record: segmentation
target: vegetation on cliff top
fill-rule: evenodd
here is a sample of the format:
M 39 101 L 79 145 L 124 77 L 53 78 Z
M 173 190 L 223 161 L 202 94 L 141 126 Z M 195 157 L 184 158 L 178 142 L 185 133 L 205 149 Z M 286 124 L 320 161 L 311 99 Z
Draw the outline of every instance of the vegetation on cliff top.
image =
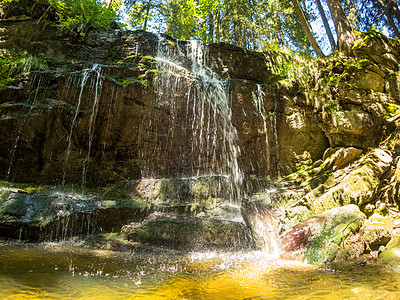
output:
M 75 32 L 83 36 L 90 27 L 109 27 L 119 21 L 130 28 L 162 32 L 180 39 L 199 39 L 207 43 L 218 42 L 227 42 L 247 49 L 262 50 L 271 46 L 288 47 L 293 50 L 309 54 L 314 52 L 319 56 L 338 50 L 353 55 L 351 47 L 356 39 L 356 31 L 367 31 L 374 27 L 391 37 L 400 37 L 400 27 L 397 2 L 392 0 L 360 0 L 342 1 L 338 0 L 314 1 L 307 0 L 261 1 L 237 0 L 231 1 L 215 0 L 170 0 L 166 1 L 154 0 L 26 0 L 16 1 L 6 0 L 0 10 L 7 11 L 4 7 L 17 2 L 26 2 L 30 9 L 42 5 L 51 5 L 48 9 L 44 8 L 42 18 L 49 16 L 58 20 L 60 29 Z
M 6 85 L 11 84 L 20 79 L 26 74 L 31 71 L 49 69 L 45 60 L 31 55 L 25 52 L 17 54 L 9 55 L 4 55 L 0 53 L 0 90 L 6 86 Z
M 117 3 L 108 5 L 102 1 L 98 0 L 82 0 L 78 1 L 74 0 L 45 0 L 55 9 L 59 24 L 58 26 L 62 30 L 75 32 L 84 37 L 86 32 L 91 27 L 95 27 L 109 28 L 114 21 L 118 18 L 117 11 L 119 7 Z

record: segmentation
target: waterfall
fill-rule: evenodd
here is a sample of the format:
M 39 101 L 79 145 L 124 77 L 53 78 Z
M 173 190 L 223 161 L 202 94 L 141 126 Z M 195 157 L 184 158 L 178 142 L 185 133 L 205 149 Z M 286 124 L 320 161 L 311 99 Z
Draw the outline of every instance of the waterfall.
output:
M 101 68 L 99 65 L 94 65 L 92 69 L 96 74 L 96 78 L 94 82 L 94 101 L 91 114 L 89 123 L 88 142 L 88 151 L 83 163 L 82 178 L 82 187 L 84 187 L 86 183 L 86 177 L 88 165 L 89 160 L 91 152 L 93 140 L 94 130 L 93 128 L 96 120 L 98 109 L 99 104 L 99 100 L 101 93 L 103 81 L 102 79 Z
M 248 221 L 250 225 L 253 230 L 253 237 L 259 247 L 263 248 L 264 252 L 271 255 L 275 256 L 279 256 L 280 252 L 280 239 L 275 227 L 275 223 L 276 223 L 278 219 L 274 212 L 260 202 L 252 201 L 243 198 L 242 202 L 242 206 L 245 210 L 247 215 Z
M 87 166 L 90 156 L 92 146 L 94 131 L 93 126 L 96 119 L 98 108 L 99 99 L 101 94 L 102 85 L 102 81 L 101 66 L 95 63 L 90 69 L 84 69 L 81 76 L 79 87 L 79 93 L 78 97 L 77 104 L 71 124 L 69 134 L 67 138 L 67 145 L 65 163 L 66 161 L 66 166 L 64 167 L 64 171 L 62 181 L 62 186 L 65 186 L 66 180 L 68 161 L 70 157 L 72 145 L 72 140 L 73 134 L 77 125 L 77 121 L 80 111 L 82 104 L 83 94 L 86 87 L 87 89 L 87 82 L 93 72 L 95 75 L 95 80 L 92 80 L 90 87 L 92 91 L 94 88 L 94 97 L 92 109 L 90 118 L 89 122 L 88 143 L 88 149 L 87 153 L 83 162 L 82 175 L 82 189 L 86 183 Z
M 253 99 L 254 102 L 258 113 L 262 120 L 263 129 L 263 133 L 265 136 L 265 153 L 266 165 L 268 169 L 267 171 L 269 171 L 270 167 L 270 148 L 268 135 L 267 118 L 267 114 L 265 110 L 264 100 L 265 94 L 260 84 L 257 84 L 257 89 L 256 93 L 252 93 Z
M 42 80 L 40 76 L 36 87 L 33 99 L 31 103 L 29 103 L 29 98 L 28 96 L 28 101 L 27 103 L 29 107 L 29 111 L 25 114 L 19 126 L 13 146 L 11 149 L 10 154 L 9 164 L 6 175 L 6 179 L 10 181 L 10 176 L 13 166 L 18 145 L 19 142 L 24 128 L 27 121 L 30 116 L 32 111 L 35 106 L 38 95 L 39 90 L 41 86 Z M 31 82 L 31 85 L 36 81 L 34 77 Z
M 241 197 L 242 174 L 238 164 L 238 158 L 240 151 L 237 143 L 238 133 L 232 122 L 232 113 L 228 93 L 228 81 L 222 79 L 214 72 L 204 65 L 205 55 L 202 44 L 197 41 L 171 41 L 159 36 L 158 50 L 156 58 L 159 72 L 156 79 L 154 88 L 156 93 L 154 115 L 148 122 L 149 127 L 155 126 L 157 110 L 167 110 L 169 114 L 169 128 L 167 145 L 157 145 L 158 149 L 152 149 L 154 154 L 150 159 L 149 165 L 157 159 L 169 160 L 168 151 L 172 151 L 175 139 L 185 139 L 185 142 L 176 142 L 179 146 L 175 150 L 187 167 L 187 174 L 171 174 L 175 176 L 217 176 L 229 186 L 228 198 L 233 202 Z M 146 177 L 152 177 L 151 171 L 147 170 Z M 191 120 L 191 128 L 187 128 L 187 120 Z M 178 101 L 178 97 L 182 97 L 186 101 Z

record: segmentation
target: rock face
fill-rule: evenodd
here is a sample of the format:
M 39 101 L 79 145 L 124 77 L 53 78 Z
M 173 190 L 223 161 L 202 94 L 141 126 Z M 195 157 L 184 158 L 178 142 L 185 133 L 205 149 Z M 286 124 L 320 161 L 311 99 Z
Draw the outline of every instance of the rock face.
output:
M 1 130 L 5 133 L 0 144 L 1 152 L 7 155 L 0 157 L 1 177 L 10 180 L 55 184 L 72 182 L 93 185 L 112 183 L 122 177 L 133 179 L 144 177 L 179 177 L 226 172 L 231 167 L 226 164 L 238 163 L 240 172 L 247 176 L 275 177 L 291 170 L 301 154 L 312 145 L 319 144 L 309 151 L 313 159 L 319 158 L 328 145 L 326 136 L 318 126 L 313 126 L 313 117 L 295 107 L 290 90 L 265 84 L 273 74 L 271 62 L 267 63 L 274 54 L 260 54 L 224 44 L 211 45 L 204 48 L 193 42 L 181 41 L 144 32 L 123 32 L 119 30 L 91 30 L 81 43 L 61 35 L 51 22 L 37 23 L 35 12 L 10 10 L 0 20 L 3 30 L 1 36 L 3 52 L 25 51 L 31 55 L 41 55 L 54 70 L 35 73 L 17 88 L 9 86 L 0 92 L 2 107 Z M 205 78 L 202 72 L 213 78 L 221 76 L 219 86 Z M 199 69 L 200 62 L 209 66 Z M 226 100 L 217 98 L 223 93 Z M 233 124 L 226 127 L 225 122 Z M 17 17 L 23 13 L 24 18 Z
M 317 198 L 313 200 L 312 207 L 317 214 L 325 211 L 327 207 L 333 207 L 342 205 L 355 204 L 359 206 L 369 203 L 377 190 L 380 183 L 380 179 L 384 172 L 387 171 L 392 161 L 391 154 L 380 149 L 372 151 L 362 159 L 359 161 L 359 165 L 352 171 L 337 179 L 339 183 Z
M 393 225 L 393 221 L 389 217 L 385 217 L 381 215 L 377 214 L 373 214 L 364 224 L 363 229 L 362 227 L 361 233 L 365 242 L 372 251 L 377 251 L 382 246 L 386 246 L 392 237 Z
M 124 231 L 131 239 L 143 242 L 173 244 L 273 248 L 262 236 L 277 225 L 284 236 L 283 246 L 290 253 L 305 250 L 308 262 L 320 262 L 357 257 L 366 251 L 364 239 L 375 252 L 397 234 L 387 220 L 398 214 L 400 168 L 396 158 L 400 156 L 398 120 L 400 114 L 399 45 L 378 35 L 364 35 L 355 47 L 356 62 L 333 58 L 318 62 L 318 75 L 314 76 L 315 85 L 307 91 L 297 84 L 275 84 L 281 78 L 276 64 L 288 62 L 292 57 L 276 51 L 254 52 L 223 43 L 207 45 L 194 41 L 183 41 L 142 31 L 126 32 L 119 29 L 91 29 L 83 39 L 58 32 L 50 13 L 48 21 L 41 18 L 46 8 L 31 5 L 31 0 L 22 0 L 9 6 L 0 5 L 0 55 L 45 59 L 48 68 L 20 74 L 19 78 L 0 89 L 0 179 L 17 182 L 112 189 L 108 195 L 86 201 L 42 194 L 28 195 L 6 190 L 2 192 L 0 206 L 1 229 L 16 237 L 12 232 L 22 232 L 29 238 L 41 235 L 56 239 L 67 229 L 51 229 L 73 216 L 79 226 L 69 229 L 71 234 L 79 233 L 78 227 L 90 232 L 95 227 L 111 230 L 126 224 Z M 285 179 L 298 185 L 294 194 L 281 202 L 270 196 L 268 206 L 281 206 L 276 214 L 262 206 L 243 203 L 248 215 L 243 219 L 240 214 L 240 198 L 266 189 L 265 178 L 274 180 L 295 171 Z M 374 227 L 376 214 L 383 214 L 386 228 Z M 278 224 L 258 227 L 267 218 Z M 146 203 L 144 210 L 137 210 L 131 204 Z M 263 204 L 263 194 L 259 193 L 252 197 Z M 103 216 L 95 221 L 87 221 L 92 215 Z M 363 225 L 364 213 L 372 218 Z M 108 198 L 112 193 L 118 200 Z
M 131 222 L 141 222 L 150 212 L 152 207 L 149 203 L 138 200 L 100 200 L 92 196 L 85 196 L 74 193 L 70 194 L 54 190 L 30 195 L 23 191 L 10 188 L 2 188 L 0 202 L 0 222 L 1 236 L 10 238 L 35 241 L 52 240 L 63 240 L 78 235 L 86 235 L 97 233 L 117 231 L 121 229 L 122 225 Z
M 89 31 L 84 41 L 76 41 L 72 37 L 62 36 L 50 21 L 37 22 L 38 12 L 12 9 L 2 13 L 1 28 L 2 52 L 25 52 L 31 55 L 41 55 L 54 70 L 34 73 L 17 87 L 7 87 L 1 91 L 2 113 L 0 127 L 5 134 L 0 144 L 1 153 L 7 154 L 0 158 L 0 176 L 9 180 L 58 184 L 65 182 L 82 182 L 91 185 L 112 183 L 122 177 L 133 179 L 144 177 L 180 177 L 231 172 L 232 164 L 236 164 L 245 177 L 251 176 L 275 178 L 289 173 L 306 158 L 317 161 L 328 147 L 349 146 L 364 149 L 377 144 L 383 131 L 385 111 L 381 103 L 393 103 L 393 99 L 385 98 L 381 90 L 370 93 L 362 87 L 348 89 L 347 85 L 341 85 L 338 90 L 344 105 L 335 113 L 322 112 L 315 114 L 315 107 L 309 106 L 305 96 L 295 88 L 289 89 L 271 84 L 277 76 L 274 70 L 274 63 L 291 59 L 277 52 L 253 52 L 222 43 L 204 46 L 192 41 L 179 41 L 167 36 L 158 36 L 145 32 L 123 32 L 118 29 Z
M 126 225 L 121 229 L 131 240 L 159 245 L 171 245 L 188 248 L 204 248 L 217 247 L 217 248 L 244 249 L 253 248 L 253 242 L 249 228 L 245 226 L 242 222 L 237 222 L 226 220 L 204 218 L 191 218 L 180 216 L 176 216 L 157 214 L 148 217 L 141 225 Z

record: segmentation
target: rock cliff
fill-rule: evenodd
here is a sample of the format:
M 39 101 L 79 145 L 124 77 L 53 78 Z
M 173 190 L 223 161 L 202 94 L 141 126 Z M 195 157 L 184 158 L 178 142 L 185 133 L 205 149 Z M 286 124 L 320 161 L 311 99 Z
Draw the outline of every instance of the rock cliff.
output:
M 25 62 L 13 75 L 1 73 L 0 83 L 0 179 L 12 182 L 71 187 L 103 189 L 101 198 L 118 202 L 106 205 L 102 202 L 91 209 L 91 213 L 124 208 L 120 200 L 138 201 L 147 208 L 138 212 L 131 206 L 120 222 L 140 222 L 149 215 L 145 223 L 126 225 L 123 230 L 135 240 L 151 241 L 165 235 L 158 227 L 173 228 L 166 239 L 169 243 L 191 228 L 208 228 L 206 232 L 199 233 L 198 240 L 216 245 L 236 243 L 232 235 L 214 241 L 209 233 L 233 230 L 233 235 L 241 235 L 240 246 L 252 247 L 249 228 L 228 222 L 238 216 L 238 205 L 243 195 L 276 208 L 279 218 L 277 228 L 294 250 L 314 245 L 334 231 L 329 257 L 318 258 L 312 248 L 307 250 L 317 262 L 358 256 L 368 249 L 364 243 L 372 244 L 375 252 L 399 232 L 399 164 L 398 121 L 400 113 L 399 72 L 400 44 L 374 31 L 360 35 L 354 47 L 357 58 L 332 57 L 322 60 L 311 60 L 301 65 L 308 77 L 306 83 L 299 78 L 290 78 L 280 70 L 296 60 L 293 55 L 277 51 L 255 52 L 222 43 L 205 45 L 195 41 L 180 41 L 168 36 L 139 31 L 131 32 L 118 29 L 90 29 L 83 39 L 59 32 L 47 8 L 27 5 L 27 0 L 11 6 L 0 5 L 0 52 L 2 63 L 10 69 L 13 61 Z M 1 193 L 0 212 L 4 225 L 12 231 L 28 223 L 34 197 L 28 192 L 8 186 Z M 346 207 L 339 213 L 345 222 L 326 229 L 321 223 L 312 236 L 304 236 L 299 245 L 291 245 L 293 232 L 302 232 L 317 220 L 329 220 L 341 205 Z M 378 214 L 391 220 L 392 230 L 385 231 L 385 238 L 380 241 L 367 218 Z M 52 217 L 44 227 L 64 220 L 62 214 L 55 213 L 59 203 L 69 203 L 68 194 L 59 198 L 51 196 Z M 266 180 L 279 180 L 280 193 L 265 193 Z M 349 221 L 344 215 L 348 210 L 357 217 Z M 348 250 L 352 240 L 358 248 L 356 252 Z M 73 210 L 73 213 L 86 215 L 85 211 Z M 346 235 L 337 234 L 339 229 L 346 231 Z M 33 218 L 32 223 L 43 222 Z M 189 242 L 183 237 L 181 243 Z

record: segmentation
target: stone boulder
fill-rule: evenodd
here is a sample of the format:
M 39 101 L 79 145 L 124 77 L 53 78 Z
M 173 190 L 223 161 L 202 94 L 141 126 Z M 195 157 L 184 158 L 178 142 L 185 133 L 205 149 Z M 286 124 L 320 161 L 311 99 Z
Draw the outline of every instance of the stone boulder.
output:
M 222 248 L 237 249 L 250 248 L 254 246 L 249 228 L 244 223 L 240 222 L 219 219 L 187 217 L 168 214 L 156 213 L 148 217 L 142 224 L 132 224 L 126 225 L 122 228 L 122 232 L 125 233 L 130 240 L 157 245 L 165 245 L 181 247 L 185 249 L 202 248 Z
M 319 214 L 330 208 L 338 206 L 353 204 L 361 206 L 366 204 L 372 200 L 380 184 L 380 179 L 386 170 L 387 171 L 391 164 L 393 159 L 390 152 L 386 150 L 378 148 L 370 152 L 356 163 L 352 170 L 336 179 L 337 183 L 321 195 L 316 198 L 312 197 L 312 195 L 305 196 L 306 200 L 309 198 L 312 203 L 308 203 L 316 214 Z
M 102 200 L 94 196 L 86 196 L 74 193 L 68 193 L 54 190 L 41 193 L 37 193 L 29 194 L 22 190 L 18 190 L 7 188 L 1 188 L 0 207 L 0 236 L 17 239 L 36 241 L 63 240 L 78 235 L 86 235 L 105 232 L 119 231 L 123 224 L 135 221 L 138 222 L 142 220 L 150 213 L 152 206 L 148 203 L 142 201 L 125 199 L 113 200 Z
M 322 173 L 336 171 L 334 170 L 342 169 L 347 166 L 359 157 L 363 153 L 362 149 L 358 149 L 353 147 L 349 147 L 347 148 L 340 148 L 331 155 L 329 155 L 319 167 L 318 166 L 319 170 L 317 175 Z M 324 155 L 325 158 L 325 152 Z
M 313 263 L 317 264 L 325 262 L 329 262 L 343 257 L 343 252 L 347 252 L 347 258 L 354 258 L 360 256 L 364 251 L 364 245 L 362 239 L 353 239 L 358 233 L 362 224 L 366 217 L 355 204 L 341 207 L 333 208 L 320 215 L 311 218 L 298 224 L 284 234 L 282 239 L 283 257 L 299 258 L 305 260 L 309 263 Z M 352 243 L 344 243 L 348 239 L 352 239 Z
M 391 240 L 387 245 L 385 249 L 379 254 L 378 261 L 385 264 L 386 265 L 394 270 L 398 272 L 400 272 L 400 237 L 396 237 Z
M 381 246 L 385 246 L 390 241 L 392 237 L 393 225 L 393 221 L 389 217 L 385 217 L 376 213 L 369 218 L 369 219 L 365 221 L 361 230 L 361 234 L 370 251 L 377 251 Z
M 382 125 L 382 120 L 374 118 L 372 114 L 358 106 L 345 109 L 340 109 L 332 113 L 321 113 L 322 124 L 322 128 L 329 140 L 330 147 L 340 147 L 345 146 L 365 149 L 373 145 L 377 145 L 380 140 L 382 132 L 381 123 Z

